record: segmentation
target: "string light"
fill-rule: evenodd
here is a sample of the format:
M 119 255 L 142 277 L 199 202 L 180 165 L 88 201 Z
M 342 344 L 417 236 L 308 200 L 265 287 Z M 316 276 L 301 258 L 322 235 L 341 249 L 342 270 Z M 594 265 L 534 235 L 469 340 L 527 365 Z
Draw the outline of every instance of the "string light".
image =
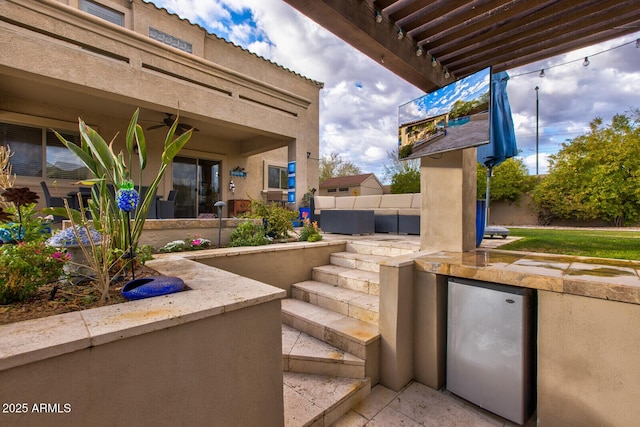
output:
M 435 67 L 437 66 L 437 62 L 435 57 L 432 57 L 431 64 L 434 68 Z
M 397 34 L 397 39 L 400 40 L 404 38 L 404 33 L 402 29 L 398 29 Z
M 422 48 L 419 46 L 418 45 L 415 52 L 416 56 L 422 56 L 423 52 Z
M 375 20 L 377 23 L 381 23 L 383 19 L 382 15 L 381 14 L 377 9 L 375 12 Z
M 444 77 L 448 79 L 450 77 L 450 73 L 449 72 L 445 67 L 444 72 Z
M 598 52 L 591 54 L 588 56 L 547 67 L 546 70 L 552 69 L 580 61 L 582 61 L 583 65 L 586 66 L 590 65 L 589 57 L 593 57 L 631 44 L 634 43 L 636 48 L 640 48 L 640 38 L 632 41 L 624 43 L 620 45 Z M 539 70 L 534 70 L 525 72 L 518 74 L 510 75 L 510 78 L 512 78 L 540 72 L 539 73 L 540 78 L 545 76 L 545 69 L 541 69 Z

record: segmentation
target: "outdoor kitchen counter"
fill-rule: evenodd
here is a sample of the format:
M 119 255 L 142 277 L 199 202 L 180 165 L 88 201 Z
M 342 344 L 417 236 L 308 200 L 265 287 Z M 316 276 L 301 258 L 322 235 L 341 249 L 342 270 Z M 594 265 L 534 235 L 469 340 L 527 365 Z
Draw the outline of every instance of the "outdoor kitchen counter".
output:
M 464 253 L 438 252 L 418 256 L 413 259 L 416 270 L 454 277 L 464 278 L 594 298 L 636 304 L 640 304 L 640 261 L 619 260 L 547 254 L 478 249 L 474 251 Z

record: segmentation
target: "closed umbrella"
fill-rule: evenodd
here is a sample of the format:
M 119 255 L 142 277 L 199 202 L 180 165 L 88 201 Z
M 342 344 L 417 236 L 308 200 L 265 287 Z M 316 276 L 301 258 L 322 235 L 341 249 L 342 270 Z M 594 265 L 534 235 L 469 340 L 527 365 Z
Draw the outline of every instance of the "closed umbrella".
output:
M 500 72 L 492 74 L 491 91 L 491 102 L 490 143 L 477 147 L 477 160 L 487 168 L 487 182 L 485 212 L 485 227 L 484 234 L 497 235 L 501 235 L 506 238 L 508 231 L 505 227 L 487 227 L 490 195 L 490 180 L 492 173 L 494 167 L 504 162 L 507 158 L 514 157 L 518 152 L 511 111 L 507 91 L 507 83 L 509 77 L 507 72 Z

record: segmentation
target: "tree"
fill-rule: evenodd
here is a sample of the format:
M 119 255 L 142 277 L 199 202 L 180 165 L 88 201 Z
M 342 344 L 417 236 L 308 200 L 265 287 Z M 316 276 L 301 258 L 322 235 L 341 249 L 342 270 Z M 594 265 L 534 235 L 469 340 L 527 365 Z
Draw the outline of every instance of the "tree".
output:
M 640 121 L 637 117 L 634 121 L 625 115 L 615 115 L 610 126 L 604 126 L 601 118 L 595 119 L 590 123 L 590 132 L 563 143 L 561 150 L 555 155 L 550 156 L 550 173 L 536 188 L 533 193 L 533 199 L 541 223 L 547 223 L 554 218 L 577 220 L 589 220 L 602 219 L 617 226 L 640 221 Z
M 330 178 L 344 176 L 348 176 L 361 174 L 360 168 L 355 164 L 340 157 L 338 153 L 333 152 L 328 156 L 323 156 L 320 161 L 319 168 L 319 182 L 321 183 Z
M 501 200 L 511 202 L 515 202 L 519 200 L 521 195 L 531 191 L 536 184 L 537 178 L 529 175 L 526 167 L 522 159 L 518 158 L 509 158 L 494 168 L 490 183 L 490 197 L 491 201 L 497 201 Z M 487 182 L 486 175 L 487 171 L 486 167 L 477 162 L 477 195 L 478 199 L 486 199 L 486 186 Z
M 391 182 L 396 174 L 401 174 L 415 171 L 420 172 L 420 159 L 400 160 L 398 156 L 398 147 L 393 150 L 387 151 L 387 155 L 388 163 L 383 166 L 383 182 Z
M 404 172 L 400 172 L 395 174 L 392 179 L 391 188 L 391 193 L 393 194 L 420 193 L 420 171 L 411 169 Z

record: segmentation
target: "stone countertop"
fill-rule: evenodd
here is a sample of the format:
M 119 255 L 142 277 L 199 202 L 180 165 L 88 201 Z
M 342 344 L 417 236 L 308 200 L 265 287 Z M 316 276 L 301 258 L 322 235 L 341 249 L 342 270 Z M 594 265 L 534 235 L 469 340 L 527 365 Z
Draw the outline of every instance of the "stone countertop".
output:
M 164 275 L 181 277 L 188 289 L 181 292 L 37 319 L 13 323 L 0 326 L 0 370 L 6 369 L 127 338 L 167 328 L 236 310 L 284 298 L 287 294 L 284 290 L 191 260 L 178 253 L 160 256 L 146 264 Z
M 640 304 L 640 261 L 621 260 L 496 250 L 490 249 L 479 249 L 464 253 L 442 252 L 423 254 L 414 258 L 416 270 L 450 276 L 576 295 L 635 304 Z

